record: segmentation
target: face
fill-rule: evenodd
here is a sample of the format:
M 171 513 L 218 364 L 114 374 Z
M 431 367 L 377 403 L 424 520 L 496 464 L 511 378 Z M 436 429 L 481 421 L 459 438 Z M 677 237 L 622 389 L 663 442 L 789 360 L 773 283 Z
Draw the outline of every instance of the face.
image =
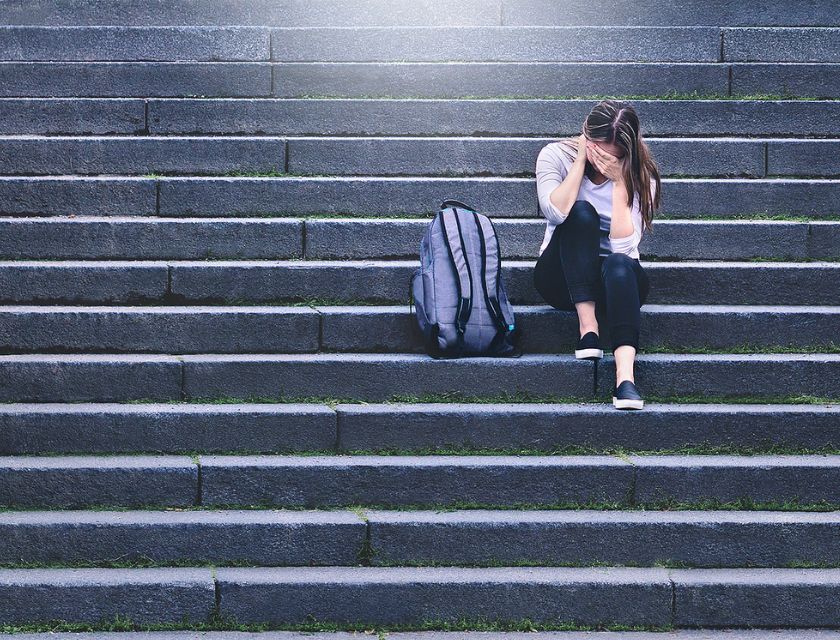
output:
M 599 147 L 603 151 L 611 155 L 621 158 L 624 156 L 624 149 L 620 146 L 614 143 L 610 143 L 600 140 L 594 140 L 587 138 L 588 144 L 592 145 L 593 144 Z

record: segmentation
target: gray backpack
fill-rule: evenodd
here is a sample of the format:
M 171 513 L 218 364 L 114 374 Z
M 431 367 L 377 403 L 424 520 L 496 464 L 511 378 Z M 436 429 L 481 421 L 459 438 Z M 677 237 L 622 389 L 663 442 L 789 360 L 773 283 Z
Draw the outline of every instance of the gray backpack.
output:
M 437 358 L 471 355 L 514 356 L 522 355 L 518 345 L 518 332 L 515 326 L 513 309 L 507 297 L 501 273 L 501 257 L 494 227 L 490 219 L 457 200 L 445 200 L 420 243 L 420 266 L 411 277 L 410 294 L 416 308 L 416 318 L 424 337 L 427 354 Z

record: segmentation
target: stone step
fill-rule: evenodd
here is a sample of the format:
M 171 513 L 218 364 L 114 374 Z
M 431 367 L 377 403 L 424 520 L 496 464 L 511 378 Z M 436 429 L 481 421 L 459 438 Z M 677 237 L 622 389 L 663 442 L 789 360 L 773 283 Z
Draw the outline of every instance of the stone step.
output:
M 198 624 L 207 622 L 216 610 L 216 585 L 210 568 L 141 568 L 137 569 L 0 569 L 0 624 L 10 627 L 29 624 L 42 624 L 59 620 L 67 622 L 100 623 L 120 617 L 136 624 Z
M 30 509 L 37 508 L 64 509 L 125 505 L 138 507 L 147 506 L 189 507 L 196 504 L 201 500 L 199 467 L 191 458 L 184 456 L 125 456 L 19 457 L 5 456 L 0 459 L 0 507 Z
M 785 449 L 840 450 L 840 404 L 671 404 L 648 401 L 643 412 L 619 412 L 607 403 L 429 403 L 297 404 L 105 403 L 97 404 L 75 403 L 18 404 L 0 403 L 0 452 L 5 455 L 112 453 L 291 453 L 309 451 L 360 452 L 470 450 L 562 451 L 571 448 L 589 448 L 596 451 L 616 450 L 645 451 L 675 450 L 687 447 L 730 447 L 757 450 L 775 447 Z
M 284 61 L 295 62 L 399 61 L 625 62 L 840 62 L 837 47 L 840 32 L 837 28 L 688 27 L 485 26 L 345 27 L 276 28 L 258 27 L 148 27 L 114 26 L 70 27 L 0 26 L 0 61 Z
M 840 83 L 836 80 L 840 66 L 832 63 L 703 63 L 499 62 L 301 63 L 237 62 L 0 62 L 0 97 L 60 97 L 305 98 L 311 96 L 357 98 L 493 98 L 500 96 L 539 98 L 557 96 L 557 86 L 564 86 L 565 95 L 614 94 L 654 97 L 673 92 L 742 96 L 756 94 L 783 94 L 787 97 L 840 98 Z
M 761 29 L 703 27 L 539 27 L 535 26 L 487 27 L 329 27 L 311 28 L 221 27 L 40 27 L 0 26 L 0 61 L 300 61 L 519 61 L 718 62 L 723 38 L 725 52 L 731 46 L 735 55 L 722 60 L 756 60 L 755 54 L 772 56 L 774 51 L 794 51 L 794 43 L 806 48 L 795 56 L 800 61 L 827 61 L 832 59 L 831 46 L 835 31 L 822 29 L 774 29 L 766 36 Z M 768 49 L 768 40 L 777 47 Z
M 12 260 L 26 259 L 141 260 L 170 259 L 294 259 L 303 258 L 304 218 L 149 218 L 126 216 L 42 217 L 41 218 L 0 217 L 0 256 Z M 751 227 L 768 242 L 774 242 L 781 252 L 784 246 L 795 246 L 789 256 L 806 257 L 805 241 L 808 235 L 808 223 L 791 223 L 805 226 L 784 228 L 776 226 L 765 234 L 756 226 Z M 818 233 L 826 242 L 817 242 L 812 249 L 814 258 L 831 249 L 830 235 L 835 227 L 820 225 Z M 415 233 L 419 239 L 423 231 L 418 227 Z M 835 228 L 840 232 L 840 222 Z M 820 232 L 828 230 L 828 236 Z
M 835 603 L 840 587 L 840 569 L 678 569 L 611 567 L 455 567 L 330 567 L 248 568 L 219 568 L 213 576 L 210 569 L 0 569 L 0 622 L 11 626 L 63 619 L 68 622 L 91 623 L 120 616 L 139 623 L 209 622 L 214 614 L 238 624 L 304 624 L 313 618 L 327 624 L 410 625 L 453 623 L 497 621 L 606 626 L 711 627 L 756 626 L 811 628 L 837 626 L 840 619 Z
M 225 10 L 196 1 L 162 0 L 149 5 L 130 0 L 116 0 L 95 9 L 83 0 L 59 0 L 51 2 L 8 3 L 0 6 L 0 20 L 5 24 L 38 25 L 273 25 L 285 27 L 342 26 L 396 26 L 545 25 L 694 26 L 698 25 L 757 26 L 837 26 L 840 22 L 840 11 L 832 0 L 816 0 L 803 5 L 775 0 L 756 6 L 734 5 L 726 0 L 714 0 L 701 6 L 689 3 L 664 6 L 655 0 L 620 0 L 612 4 L 609 11 L 599 10 L 583 0 L 564 3 L 562 7 L 549 0 L 541 0 L 524 3 L 515 0 L 411 2 L 404 0 L 371 0 L 331 1 L 319 4 L 316 11 L 304 2 L 290 2 L 278 5 L 274 0 L 240 0 L 225 6 Z
M 258 136 L 99 136 L 93 137 L 16 135 L 0 137 L 0 175 L 181 174 L 185 175 L 222 174 L 233 172 L 287 172 L 294 174 L 368 175 L 533 176 L 538 152 L 554 139 L 526 137 L 292 137 Z M 708 177 L 839 176 L 840 168 L 831 160 L 840 150 L 840 141 L 831 139 L 743 138 L 645 138 L 663 175 Z
M 408 310 L 410 277 L 419 266 L 417 261 L 238 261 L 211 260 L 203 261 L 0 261 L 0 299 L 5 303 L 165 303 L 169 304 L 206 303 L 232 304 L 300 301 L 401 304 Z M 840 305 L 840 262 L 663 262 L 655 261 L 643 263 L 650 282 L 650 291 L 646 304 Z M 508 295 L 514 304 L 545 304 L 533 285 L 534 261 L 506 260 L 501 268 Z
M 395 135 L 542 136 L 574 135 L 580 132 L 580 124 L 594 105 L 591 99 L 394 100 L 374 99 L 190 99 L 0 98 L 0 134 L 173 134 L 367 136 Z M 781 100 L 633 99 L 633 104 L 649 136 L 781 136 L 838 137 L 839 100 Z
M 452 622 L 475 617 L 510 619 L 526 617 L 537 623 L 571 619 L 579 623 L 659 624 L 680 627 L 754 625 L 779 625 L 804 627 L 836 625 L 840 619 L 835 603 L 840 577 L 839 570 L 769 569 L 761 570 L 715 569 L 676 570 L 616 568 L 522 568 L 502 567 L 478 568 L 345 568 L 339 577 L 331 569 L 314 567 L 303 569 L 219 569 L 217 576 L 222 602 L 221 611 L 242 622 L 302 620 L 311 611 L 329 620 L 364 618 L 372 622 L 391 623 L 412 620 L 415 624 L 430 616 Z M 413 597 L 406 595 L 407 584 L 427 586 Z M 344 584 L 355 593 L 351 608 L 340 585 Z M 295 603 L 287 608 L 274 605 L 279 601 Z M 500 588 L 499 592 L 491 591 L 490 584 Z
M 157 564 L 233 564 L 244 563 L 269 566 L 322 565 L 354 565 L 359 562 L 358 555 L 365 545 L 367 524 L 355 511 L 290 511 L 249 509 L 237 511 L 26 511 L 0 513 L 0 564 L 53 563 L 90 565 L 113 562 L 151 562 Z M 803 537 L 816 534 L 820 527 L 818 519 L 812 519 L 802 527 Z M 796 520 L 792 518 L 790 527 L 796 527 Z
M 0 513 L 0 563 L 56 563 L 91 566 L 118 561 L 164 564 L 194 564 L 275 566 L 358 565 L 363 552 L 374 566 L 417 565 L 511 565 L 534 564 L 553 566 L 599 564 L 650 566 L 667 563 L 690 567 L 783 567 L 798 564 L 835 563 L 839 551 L 836 533 L 840 518 L 836 512 L 523 510 L 392 511 L 366 509 L 362 512 L 254 510 L 204 511 L 25 511 Z
M 183 177 L 71 176 L 0 176 L 1 215 L 134 215 L 174 217 L 282 216 L 306 214 L 423 215 L 434 213 L 441 200 L 454 197 L 493 217 L 540 218 L 534 178 L 495 177 L 361 176 Z M 811 216 L 817 218 L 836 215 L 836 195 L 840 179 L 770 178 L 666 178 L 662 179 L 663 203 L 657 214 L 680 217 L 758 215 Z
M 840 501 L 840 455 L 462 455 L 270 455 L 248 456 L 225 455 L 173 456 L 90 456 L 0 457 L 0 506 L 9 509 L 68 509 L 114 507 L 197 506 L 234 508 L 247 505 L 305 509 L 359 505 L 381 508 L 457 506 L 465 503 L 498 507 L 566 507 L 604 502 L 620 506 L 745 501 L 775 504 L 788 503 L 837 505 Z
M 83 402 L 248 399 L 290 400 L 304 398 L 325 398 L 376 401 L 455 394 L 460 398 L 480 397 L 491 398 L 506 394 L 524 394 L 529 397 L 591 400 L 598 384 L 597 398 L 608 399 L 614 387 L 612 356 L 604 358 L 597 367 L 592 362 L 576 360 L 571 355 L 529 354 L 510 359 L 489 357 L 436 360 L 424 354 L 203 354 L 178 356 L 137 354 L 0 355 L 0 371 L 4 382 L 0 389 L 0 402 Z M 830 399 L 839 396 L 835 380 L 840 373 L 840 354 L 779 353 L 725 354 L 641 354 L 636 361 L 636 381 L 644 392 L 655 398 L 717 397 L 765 399 L 804 395 Z
M 299 307 L 277 306 L 82 306 L 0 305 L 0 353 L 304 353 L 325 352 L 424 353 L 424 339 L 413 312 L 406 306 L 323 306 Z M 838 350 L 837 337 L 840 332 L 840 307 L 774 306 L 643 305 L 641 318 L 640 351 L 666 351 L 767 349 Z M 515 319 L 522 335 L 520 345 L 526 353 L 573 353 L 579 335 L 577 313 L 544 306 L 515 306 Z M 607 351 L 611 344 L 606 316 L 600 315 L 602 345 Z
M 840 241 L 840 223 L 829 221 L 800 222 L 772 220 L 664 220 L 655 218 L 653 231 L 644 233 L 639 249 L 642 258 L 705 260 L 738 260 L 762 257 L 787 257 L 791 259 L 835 259 L 838 255 L 837 246 Z M 396 219 L 310 218 L 305 221 L 305 256 L 309 259 L 418 259 L 420 241 L 431 219 Z M 527 220 L 495 218 L 493 222 L 504 259 L 518 258 L 531 259 L 536 257 L 547 225 L 544 219 Z M 31 218 L 14 227 L 14 218 L 0 219 L 0 230 L 7 246 L 19 252 L 8 257 L 27 258 L 17 244 L 37 233 L 40 246 L 45 234 L 33 230 L 26 235 L 7 232 L 2 226 L 8 221 L 14 231 L 33 229 L 42 222 Z M 67 234 L 63 232 L 62 237 L 66 243 Z
M 148 218 L 125 216 L 59 216 L 42 218 L 0 217 L 0 258 L 8 260 L 154 260 L 244 259 L 390 259 L 419 260 L 419 243 L 432 218 Z M 745 260 L 755 258 L 829 260 L 837 258 L 837 244 L 840 240 L 840 221 L 729 220 L 654 220 L 654 231 L 644 234 L 639 249 L 643 261 L 650 258 L 678 260 Z M 545 220 L 497 218 L 493 220 L 504 259 L 534 259 L 545 231 Z

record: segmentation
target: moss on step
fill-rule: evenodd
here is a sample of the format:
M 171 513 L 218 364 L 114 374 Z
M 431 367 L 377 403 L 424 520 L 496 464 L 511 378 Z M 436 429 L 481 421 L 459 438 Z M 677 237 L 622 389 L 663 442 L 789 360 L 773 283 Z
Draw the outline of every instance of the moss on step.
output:
M 355 631 L 369 635 L 378 634 L 380 638 L 386 637 L 388 632 L 413 631 L 486 631 L 490 632 L 511 631 L 642 631 L 663 632 L 673 630 L 672 626 L 635 626 L 619 624 L 587 625 L 570 622 L 538 623 L 526 618 L 519 620 L 495 620 L 484 617 L 462 618 L 454 622 L 443 620 L 427 620 L 414 624 L 389 624 L 337 623 L 314 620 L 298 624 L 244 624 L 223 616 L 213 615 L 208 622 L 187 622 L 171 624 L 142 624 L 132 622 L 129 618 L 117 616 L 113 621 L 104 621 L 97 624 L 77 623 L 55 620 L 45 623 L 25 625 L 0 625 L 0 632 L 5 633 L 139 631 L 170 631 L 181 630 L 204 631 L 245 631 L 250 632 L 275 631 L 324 632 Z
M 730 501 L 711 499 L 692 501 L 664 500 L 636 503 L 624 501 L 602 501 L 543 503 L 530 503 L 524 502 L 503 504 L 457 501 L 446 503 L 402 504 L 393 505 L 383 504 L 373 504 L 277 506 L 273 504 L 221 504 L 177 507 L 151 504 L 128 507 L 102 505 L 82 507 L 72 511 L 101 512 L 156 511 L 171 512 L 247 510 L 289 512 L 319 511 L 336 512 L 382 510 L 407 512 L 422 511 L 452 512 L 466 510 L 535 511 L 580 511 L 584 510 L 607 511 L 761 511 L 816 512 L 840 511 L 840 503 L 822 502 L 805 503 L 797 500 L 777 501 L 757 501 L 747 498 Z M 14 509 L 0 506 L 0 513 L 43 512 L 66 512 L 65 508 Z

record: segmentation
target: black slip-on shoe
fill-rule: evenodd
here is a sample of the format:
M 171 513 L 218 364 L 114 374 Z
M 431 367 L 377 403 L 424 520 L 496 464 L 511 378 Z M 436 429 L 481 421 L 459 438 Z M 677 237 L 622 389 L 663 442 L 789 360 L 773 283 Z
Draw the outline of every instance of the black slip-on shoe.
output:
M 643 400 L 634 382 L 625 379 L 614 391 L 613 398 L 613 406 L 618 409 L 642 409 L 644 405 Z
M 599 335 L 594 332 L 588 332 L 579 338 L 575 351 L 575 357 L 578 359 L 587 359 L 591 360 L 603 358 L 603 351 L 601 348 Z

